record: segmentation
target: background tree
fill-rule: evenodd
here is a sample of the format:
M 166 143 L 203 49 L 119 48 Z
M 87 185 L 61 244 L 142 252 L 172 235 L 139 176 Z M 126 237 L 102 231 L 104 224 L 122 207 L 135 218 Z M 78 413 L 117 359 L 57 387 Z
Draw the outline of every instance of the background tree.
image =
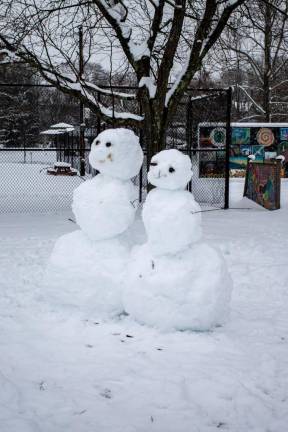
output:
M 23 86 L 19 87 L 4 86 L 0 88 L 0 145 L 4 147 L 18 147 L 22 146 L 27 147 L 34 146 L 37 142 L 39 134 L 39 92 L 37 88 Z M 35 83 L 35 79 L 33 71 L 28 67 L 22 64 L 16 68 L 7 64 L 0 67 L 0 82 L 15 83 L 20 81 L 24 84 L 31 84 Z
M 10 53 L 39 70 L 44 79 L 60 90 L 79 99 L 88 107 L 105 121 L 119 126 L 123 125 L 143 128 L 153 152 L 158 151 L 165 146 L 165 132 L 179 102 L 190 83 L 202 66 L 207 55 L 219 38 L 234 11 L 245 0 L 207 0 L 203 1 L 173 0 L 134 0 L 130 1 L 122 0 L 60 1 L 4 0 L 1 5 L 0 28 L 0 39 Z M 112 91 L 85 79 L 79 72 L 77 61 L 77 34 L 79 25 L 83 25 L 86 63 L 96 55 L 101 55 L 106 51 L 110 56 L 111 67 L 117 56 L 127 70 L 132 71 L 137 84 L 136 94 Z M 142 113 L 116 112 L 114 100 L 137 100 Z M 97 94 L 112 96 L 112 108 L 99 101 Z M 63 72 L 59 66 L 64 60 L 69 67 L 69 73 Z M 172 80 L 174 84 L 169 88 Z
M 262 1 L 258 0 L 247 4 L 243 4 L 236 12 L 221 37 L 222 49 L 222 62 L 225 68 L 222 78 L 229 78 L 228 82 L 234 86 L 234 97 L 236 112 L 239 119 L 246 118 L 267 122 L 288 119 L 287 112 L 287 103 L 288 89 L 287 72 L 288 58 L 287 54 L 288 46 L 288 30 L 287 26 L 288 14 L 288 1 L 278 0 Z

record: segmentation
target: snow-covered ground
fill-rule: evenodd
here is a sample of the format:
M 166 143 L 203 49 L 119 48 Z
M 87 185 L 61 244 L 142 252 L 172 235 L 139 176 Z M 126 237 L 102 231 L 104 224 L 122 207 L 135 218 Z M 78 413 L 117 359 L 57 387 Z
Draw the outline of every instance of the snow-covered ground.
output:
M 70 213 L 31 215 L 20 214 L 0 215 L 0 286 L 0 432 L 155 432 L 206 432 L 214 431 L 249 432 L 283 432 L 287 430 L 288 416 L 288 263 L 287 255 L 288 182 L 282 181 L 282 207 L 280 211 L 269 212 L 241 197 L 244 180 L 232 180 L 231 185 L 232 207 L 238 209 L 203 213 L 204 236 L 209 243 L 220 246 L 224 254 L 234 281 L 231 316 L 228 325 L 210 333 L 180 332 L 165 333 L 137 324 L 128 317 L 115 321 L 85 320 L 80 311 L 54 310 L 44 300 L 41 279 L 55 240 L 61 235 L 76 228 L 69 219 Z M 144 240 L 141 224 L 138 220 L 135 227 L 135 238 L 139 243 Z
M 0 213 L 13 212 L 13 213 L 28 212 L 35 212 L 35 213 L 61 209 L 66 210 L 71 206 L 73 190 L 84 181 L 78 176 L 60 176 L 48 175 L 46 168 L 53 165 L 55 161 L 50 161 L 34 163 L 0 163 L 1 182 L 0 187 Z

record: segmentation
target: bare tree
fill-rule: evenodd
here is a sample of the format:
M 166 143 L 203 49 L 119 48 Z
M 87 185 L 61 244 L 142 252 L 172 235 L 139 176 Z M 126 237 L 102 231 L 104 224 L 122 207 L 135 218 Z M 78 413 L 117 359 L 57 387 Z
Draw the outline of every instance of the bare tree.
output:
M 156 151 L 165 147 L 165 131 L 180 99 L 181 99 L 194 76 L 201 68 L 206 56 L 219 38 L 235 9 L 246 0 L 131 0 L 91 0 L 86 1 L 68 0 L 41 0 L 2 0 L 0 22 L 0 40 L 12 56 L 22 60 L 39 70 L 43 78 L 61 91 L 76 97 L 105 121 L 113 124 L 143 128 L 152 150 Z M 83 24 L 86 61 L 105 52 L 119 58 L 119 62 L 133 71 L 137 84 L 135 94 L 113 91 L 113 99 L 126 100 L 137 99 L 142 113 L 120 112 L 116 111 L 114 106 L 109 108 L 99 101 L 96 94 L 111 95 L 111 89 L 104 88 L 79 76 L 77 64 L 77 27 Z M 69 73 L 62 71 L 60 65 L 64 60 L 69 67 Z
M 245 117 L 262 120 L 269 122 L 276 119 L 287 116 L 287 110 L 288 82 L 286 76 L 288 61 L 287 51 L 288 47 L 288 0 L 272 0 L 268 1 L 258 0 L 249 5 L 243 4 L 238 10 L 222 35 L 221 40 L 226 59 L 225 65 L 227 77 L 227 69 L 234 73 L 234 96 L 238 107 L 246 100 L 246 112 Z M 242 114 L 238 111 L 238 115 Z

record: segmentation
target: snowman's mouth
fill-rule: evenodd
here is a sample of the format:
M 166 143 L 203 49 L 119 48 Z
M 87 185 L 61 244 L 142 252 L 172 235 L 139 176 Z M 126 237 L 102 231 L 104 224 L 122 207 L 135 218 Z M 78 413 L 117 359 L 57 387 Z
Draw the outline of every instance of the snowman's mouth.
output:
M 158 176 L 155 176 L 156 179 L 161 179 L 159 178 L 167 177 L 167 175 L 166 174 L 162 174 L 162 176 L 159 172 Z
M 99 160 L 99 163 L 104 163 L 108 160 L 112 162 L 113 160 L 112 154 L 110 152 L 107 157 L 105 158 L 107 159 Z

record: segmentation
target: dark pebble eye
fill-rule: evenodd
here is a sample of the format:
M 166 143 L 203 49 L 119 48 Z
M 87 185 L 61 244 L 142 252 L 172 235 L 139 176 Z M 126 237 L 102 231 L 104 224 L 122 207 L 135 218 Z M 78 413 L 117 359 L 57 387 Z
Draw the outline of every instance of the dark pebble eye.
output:
M 106 147 L 111 147 L 111 142 L 107 142 L 106 145 Z
M 175 172 L 175 170 L 172 166 L 171 168 L 170 166 L 169 171 L 171 173 Z
M 100 141 L 98 139 L 95 143 L 95 145 L 99 145 Z
M 150 162 L 150 166 L 157 166 L 157 162 Z

